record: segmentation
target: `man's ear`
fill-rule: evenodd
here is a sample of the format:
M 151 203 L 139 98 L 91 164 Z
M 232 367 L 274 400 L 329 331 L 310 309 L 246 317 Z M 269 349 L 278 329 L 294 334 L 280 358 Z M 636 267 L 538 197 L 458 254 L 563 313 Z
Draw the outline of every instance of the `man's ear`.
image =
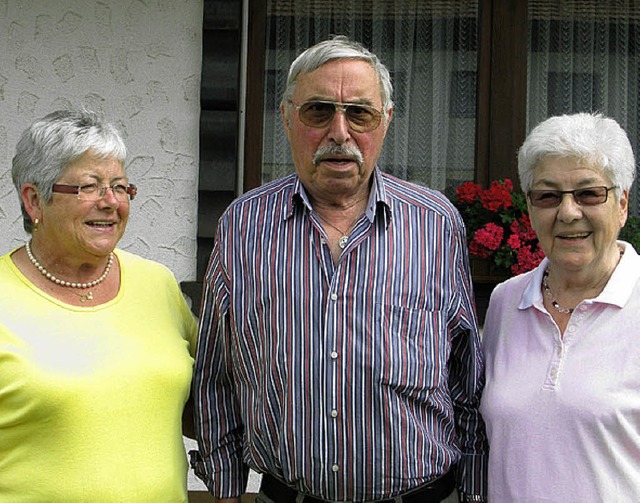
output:
M 284 103 L 281 103 L 280 108 L 280 112 L 284 127 L 287 132 L 290 128 L 290 116 L 289 114 L 290 112 Z
M 387 131 L 392 119 L 394 111 L 394 108 L 389 108 L 387 112 L 387 117 L 384 124 L 385 128 L 385 136 Z

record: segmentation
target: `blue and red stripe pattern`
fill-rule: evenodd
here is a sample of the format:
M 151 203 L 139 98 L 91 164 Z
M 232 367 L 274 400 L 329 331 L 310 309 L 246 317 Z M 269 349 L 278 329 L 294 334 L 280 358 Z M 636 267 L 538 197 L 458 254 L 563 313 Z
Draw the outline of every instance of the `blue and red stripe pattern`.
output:
M 477 409 L 485 377 L 471 288 L 464 225 L 457 211 L 441 193 L 403 181 L 375 170 L 367 211 L 357 223 L 338 262 L 334 264 L 323 228 L 296 175 L 272 182 L 239 197 L 222 216 L 205 281 L 194 381 L 194 392 L 199 448 L 193 467 L 215 497 L 235 497 L 243 492 L 248 466 L 259 472 L 268 472 L 301 491 L 332 501 L 366 501 L 390 497 L 409 491 L 457 467 L 459 487 L 468 493 L 485 494 L 487 445 L 484 425 Z

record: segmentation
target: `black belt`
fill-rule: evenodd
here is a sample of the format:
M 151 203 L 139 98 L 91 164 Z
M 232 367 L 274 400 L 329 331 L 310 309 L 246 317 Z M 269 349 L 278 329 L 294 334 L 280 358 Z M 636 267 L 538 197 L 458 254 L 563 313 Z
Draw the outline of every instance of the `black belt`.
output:
M 438 503 L 447 497 L 453 492 L 455 485 L 453 470 L 450 470 L 448 473 L 425 485 L 419 487 L 403 495 L 399 495 L 399 499 L 394 498 L 378 500 L 374 503 L 396 503 L 400 501 L 403 503 Z M 297 490 L 285 484 L 276 478 L 268 474 L 263 474 L 260 491 L 276 503 L 297 503 L 296 499 L 299 494 Z M 329 501 L 323 500 L 306 494 L 302 499 L 300 503 L 330 503 Z

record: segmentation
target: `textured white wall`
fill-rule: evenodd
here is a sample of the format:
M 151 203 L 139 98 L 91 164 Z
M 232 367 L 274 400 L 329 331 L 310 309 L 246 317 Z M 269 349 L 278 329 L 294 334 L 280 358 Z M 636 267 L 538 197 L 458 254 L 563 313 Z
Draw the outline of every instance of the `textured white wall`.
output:
M 139 196 L 133 202 L 128 227 L 119 247 L 166 264 L 180 281 L 196 279 L 197 198 L 202 22 L 203 0 L 0 0 L 0 253 L 5 253 L 24 243 L 28 236 L 23 229 L 18 197 L 11 180 L 11 162 L 19 135 L 34 120 L 56 109 L 83 106 L 103 113 L 106 119 L 117 124 L 123 133 L 129 152 L 127 169 L 130 180 L 139 186 Z

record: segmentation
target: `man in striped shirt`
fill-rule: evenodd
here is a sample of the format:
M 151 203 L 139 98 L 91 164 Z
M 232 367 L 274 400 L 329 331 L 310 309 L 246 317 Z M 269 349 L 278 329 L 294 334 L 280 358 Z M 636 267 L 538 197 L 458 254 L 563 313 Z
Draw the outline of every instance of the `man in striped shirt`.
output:
M 258 501 L 280 503 L 338 501 L 400 501 L 407 502 L 456 501 L 455 486 L 467 501 L 485 501 L 487 448 L 484 426 L 478 410 L 484 379 L 476 317 L 474 312 L 463 222 L 451 203 L 439 193 L 383 174 L 376 165 L 393 111 L 390 73 L 373 53 L 341 36 L 310 47 L 292 63 L 281 109 L 297 173 L 255 189 L 234 201 L 221 218 L 206 278 L 194 382 L 199 449 L 191 462 L 213 495 L 223 501 L 237 501 L 245 487 L 248 467 L 264 474 Z

